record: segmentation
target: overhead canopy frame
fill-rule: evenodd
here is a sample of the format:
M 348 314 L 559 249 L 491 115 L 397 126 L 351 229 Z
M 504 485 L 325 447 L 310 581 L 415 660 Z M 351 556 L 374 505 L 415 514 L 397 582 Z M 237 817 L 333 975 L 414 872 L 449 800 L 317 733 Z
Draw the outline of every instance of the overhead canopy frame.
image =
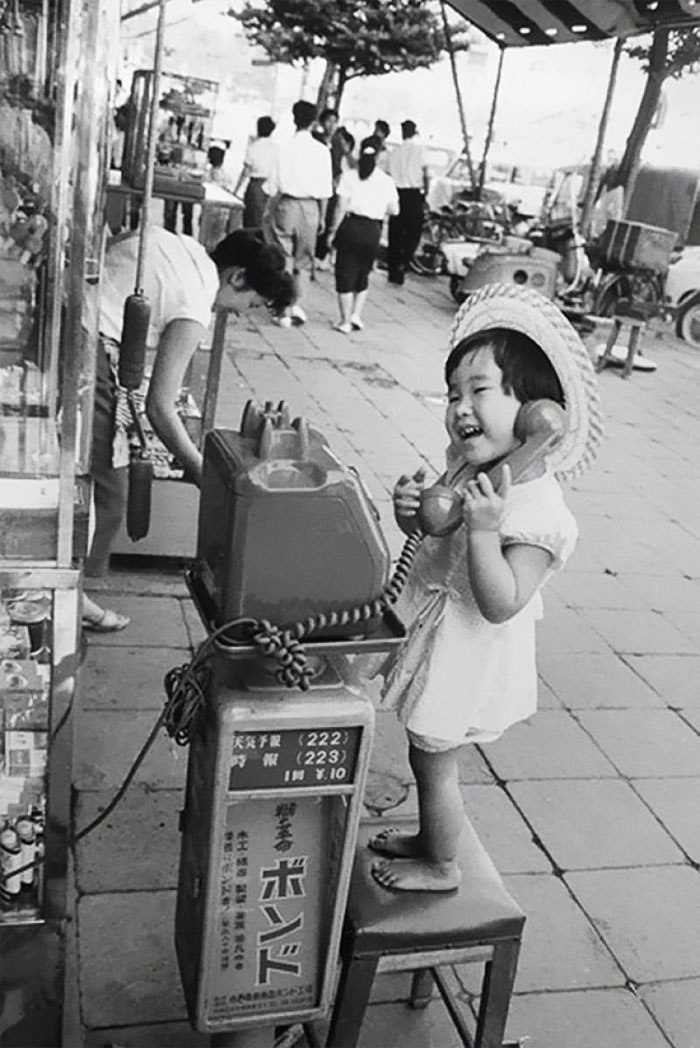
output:
M 448 0 L 450 6 L 502 47 L 540 46 L 581 41 L 599 41 L 611 38 L 620 38 L 652 32 L 659 27 L 683 29 L 700 25 L 700 0 L 516 0 Z
M 516 0 L 445 0 L 453 9 L 494 41 L 501 50 L 484 151 L 480 166 L 477 195 L 480 199 L 484 182 L 487 158 L 493 130 L 504 50 L 509 47 L 547 46 L 584 41 L 594 42 L 614 38 L 618 41 L 630 36 L 650 33 L 659 28 L 676 29 L 689 29 L 700 26 L 700 0 Z M 597 179 L 601 153 L 619 55 L 619 47 L 613 63 L 586 194 L 589 213 Z

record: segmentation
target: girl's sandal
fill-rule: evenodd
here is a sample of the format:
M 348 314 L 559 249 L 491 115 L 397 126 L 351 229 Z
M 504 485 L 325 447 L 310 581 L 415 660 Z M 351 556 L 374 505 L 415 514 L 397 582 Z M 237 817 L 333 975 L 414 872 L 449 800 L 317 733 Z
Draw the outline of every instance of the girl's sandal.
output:
M 87 632 L 104 633 L 116 632 L 124 629 L 130 624 L 130 618 L 111 609 L 103 609 L 100 616 L 96 619 L 83 617 L 82 622 L 82 629 Z

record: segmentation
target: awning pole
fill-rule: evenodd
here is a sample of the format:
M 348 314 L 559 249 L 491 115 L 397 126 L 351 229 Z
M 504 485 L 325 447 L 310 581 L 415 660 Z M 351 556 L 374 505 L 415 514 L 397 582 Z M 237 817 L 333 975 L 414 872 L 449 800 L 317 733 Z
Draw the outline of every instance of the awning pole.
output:
M 494 88 L 487 132 L 482 159 L 480 167 L 478 192 L 477 199 L 481 200 L 484 184 L 486 172 L 486 165 L 492 137 L 497 103 L 500 86 L 505 49 L 502 45 L 500 50 L 497 74 Z
M 591 164 L 582 210 L 580 228 L 583 235 L 588 237 L 591 214 L 599 181 L 602 152 L 606 133 L 623 43 L 622 38 L 617 38 L 615 44 L 604 104 L 599 124 L 596 142 Z
M 447 18 L 444 0 L 440 2 L 445 40 L 449 56 L 456 98 L 464 145 L 463 150 L 467 163 L 472 191 L 476 186 L 476 177 L 471 154 L 463 102 L 459 83 L 451 32 Z

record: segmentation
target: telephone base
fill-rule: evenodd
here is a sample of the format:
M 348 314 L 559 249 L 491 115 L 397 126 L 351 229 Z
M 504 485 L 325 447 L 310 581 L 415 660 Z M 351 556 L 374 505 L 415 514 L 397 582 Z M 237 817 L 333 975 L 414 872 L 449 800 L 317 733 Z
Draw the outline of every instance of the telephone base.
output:
M 389 609 L 382 615 L 346 628 L 352 632 L 352 636 L 342 637 L 337 635 L 338 627 L 334 629 L 334 635 L 325 637 L 313 633 L 308 639 L 302 638 L 302 644 L 309 655 L 368 653 L 388 651 L 401 645 L 405 641 L 406 633 L 404 625 L 395 613 Z M 202 579 L 199 566 L 196 562 L 185 571 L 185 581 L 206 632 L 211 633 L 225 623 Z M 233 649 L 227 649 L 226 657 L 236 660 L 241 659 L 260 658 L 260 650 L 256 645 L 243 643 Z

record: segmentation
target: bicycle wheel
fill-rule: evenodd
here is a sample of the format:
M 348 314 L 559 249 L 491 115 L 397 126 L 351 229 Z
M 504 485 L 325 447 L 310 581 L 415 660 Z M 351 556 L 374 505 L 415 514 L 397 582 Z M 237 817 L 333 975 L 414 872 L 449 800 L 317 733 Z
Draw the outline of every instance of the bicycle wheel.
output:
M 613 315 L 618 301 L 625 299 L 641 302 L 658 304 L 661 300 L 661 293 L 658 280 L 653 274 L 613 274 L 605 277 L 596 294 L 593 305 L 593 313 L 598 316 L 608 317 Z
M 445 260 L 441 250 L 442 230 L 441 225 L 434 221 L 430 221 L 425 224 L 418 246 L 409 265 L 412 271 L 420 275 L 431 276 L 439 275 L 443 270 Z
M 694 293 L 680 308 L 676 318 L 676 335 L 696 348 L 700 348 L 700 295 Z

